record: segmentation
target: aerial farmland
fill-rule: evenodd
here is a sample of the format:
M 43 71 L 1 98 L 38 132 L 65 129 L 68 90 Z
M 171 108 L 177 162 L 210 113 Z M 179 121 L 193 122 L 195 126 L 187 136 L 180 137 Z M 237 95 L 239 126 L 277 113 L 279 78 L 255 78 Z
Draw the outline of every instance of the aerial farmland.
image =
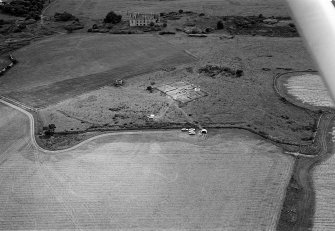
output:
M 284 1 L 236 0 L 149 0 L 145 1 L 125 0 L 76 0 L 28 1 L 13 0 L 0 6 L 0 55 L 0 230 L 60 229 L 161 230 L 331 230 L 335 222 L 330 211 L 334 211 L 332 182 L 333 148 L 331 133 L 335 116 L 327 91 L 320 81 L 319 74 L 307 50 Z M 138 20 L 134 27 L 129 19 Z
M 65 36 L 60 35 L 42 41 L 26 47 L 13 54 L 20 57 L 22 64 L 17 68 L 0 80 L 2 82 L 1 91 L 9 95 L 14 98 L 18 98 L 28 105 L 39 107 L 55 103 L 76 95 L 97 89 L 106 85 L 116 79 L 125 79 L 135 75 L 154 71 L 166 66 L 188 63 L 194 60 L 194 58 L 182 50 L 150 35 L 135 35 L 130 37 L 122 35 L 111 35 L 107 36 L 97 35 L 88 35 L 83 38 L 81 35 Z M 30 75 L 24 75 L 27 71 Z
M 234 1 L 224 0 L 188 0 L 168 1 L 150 0 L 152 1 L 120 0 L 114 0 L 110 1 L 106 0 L 102 0 L 98 2 L 93 0 L 84 0 L 82 1 L 70 0 L 64 1 L 55 1 L 46 11 L 46 15 L 52 16 L 56 12 L 62 12 L 71 9 L 73 14 L 93 19 L 99 19 L 103 15 L 107 14 L 109 9 L 113 8 L 116 11 L 126 13 L 127 11 L 151 13 L 152 12 L 163 12 L 176 11 L 180 9 L 184 9 L 197 12 L 205 11 L 207 13 L 221 16 L 228 15 L 256 15 L 262 12 L 270 16 L 287 16 L 288 12 L 285 5 L 280 1 L 268 0 L 270 1 L 250 0 L 238 0 Z

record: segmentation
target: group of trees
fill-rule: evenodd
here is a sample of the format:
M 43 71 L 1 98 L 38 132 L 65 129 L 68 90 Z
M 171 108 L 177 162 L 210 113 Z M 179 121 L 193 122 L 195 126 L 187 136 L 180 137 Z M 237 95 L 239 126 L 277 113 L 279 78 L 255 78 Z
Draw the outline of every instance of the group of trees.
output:
M 40 15 L 46 0 L 13 0 L 8 3 L 4 3 L 4 4 L 0 6 L 1 11 L 4 13 L 12 15 L 17 16 L 28 18 L 32 18 L 36 20 L 40 19 Z
M 43 127 L 44 133 L 45 136 L 49 137 L 54 135 L 56 127 L 55 124 L 50 124 L 46 127 Z
M 115 13 L 116 12 L 110 11 L 106 16 L 104 20 L 104 23 L 109 23 L 116 24 L 120 22 L 121 22 L 122 16 Z
M 222 21 L 218 21 L 217 24 L 217 29 L 220 30 L 224 29 L 224 23 Z

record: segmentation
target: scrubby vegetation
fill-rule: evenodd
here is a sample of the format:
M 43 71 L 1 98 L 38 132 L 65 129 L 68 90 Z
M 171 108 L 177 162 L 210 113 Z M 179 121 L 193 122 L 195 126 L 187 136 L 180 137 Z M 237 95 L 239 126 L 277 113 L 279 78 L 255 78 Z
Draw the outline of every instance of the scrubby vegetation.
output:
M 19 16 L 27 18 L 32 18 L 36 20 L 40 19 L 40 15 L 44 5 L 45 1 L 46 0 L 14 0 L 8 3 L 4 3 L 4 5 L 0 6 L 1 11 L 4 13 L 16 16 Z
M 75 30 L 83 29 L 84 27 L 84 25 L 78 22 L 75 21 L 71 24 L 69 24 L 63 27 L 65 28 L 63 29 L 67 30 L 68 33 L 71 33 Z
M 237 69 L 233 69 L 229 67 L 223 67 L 215 65 L 206 65 L 206 66 L 199 69 L 199 73 L 203 73 L 208 76 L 213 77 L 215 77 L 219 75 L 223 76 L 240 77 L 243 75 L 243 70 Z
M 224 25 L 222 21 L 218 21 L 217 24 L 217 29 L 220 30 L 224 28 Z
M 54 16 L 55 21 L 64 21 L 62 22 L 71 21 L 78 20 L 75 16 L 67 12 L 60 13 L 56 12 Z

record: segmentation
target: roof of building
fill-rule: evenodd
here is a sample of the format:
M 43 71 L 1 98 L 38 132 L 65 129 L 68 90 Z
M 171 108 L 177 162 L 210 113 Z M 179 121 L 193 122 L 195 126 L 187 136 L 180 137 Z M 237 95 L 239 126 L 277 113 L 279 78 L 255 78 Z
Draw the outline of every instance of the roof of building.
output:
M 129 13 L 129 18 L 132 20 L 147 20 L 158 19 L 159 17 L 159 15 L 158 14 L 148 13 L 149 14 L 141 13 L 131 13 L 130 15 Z

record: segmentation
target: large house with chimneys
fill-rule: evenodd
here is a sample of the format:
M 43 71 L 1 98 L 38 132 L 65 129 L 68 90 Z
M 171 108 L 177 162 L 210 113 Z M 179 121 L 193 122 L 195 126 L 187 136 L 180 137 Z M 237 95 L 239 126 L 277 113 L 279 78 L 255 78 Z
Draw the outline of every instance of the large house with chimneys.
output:
M 153 23 L 155 24 L 160 22 L 160 18 L 159 14 L 149 13 L 128 13 L 129 21 L 131 27 L 138 26 L 147 26 Z

